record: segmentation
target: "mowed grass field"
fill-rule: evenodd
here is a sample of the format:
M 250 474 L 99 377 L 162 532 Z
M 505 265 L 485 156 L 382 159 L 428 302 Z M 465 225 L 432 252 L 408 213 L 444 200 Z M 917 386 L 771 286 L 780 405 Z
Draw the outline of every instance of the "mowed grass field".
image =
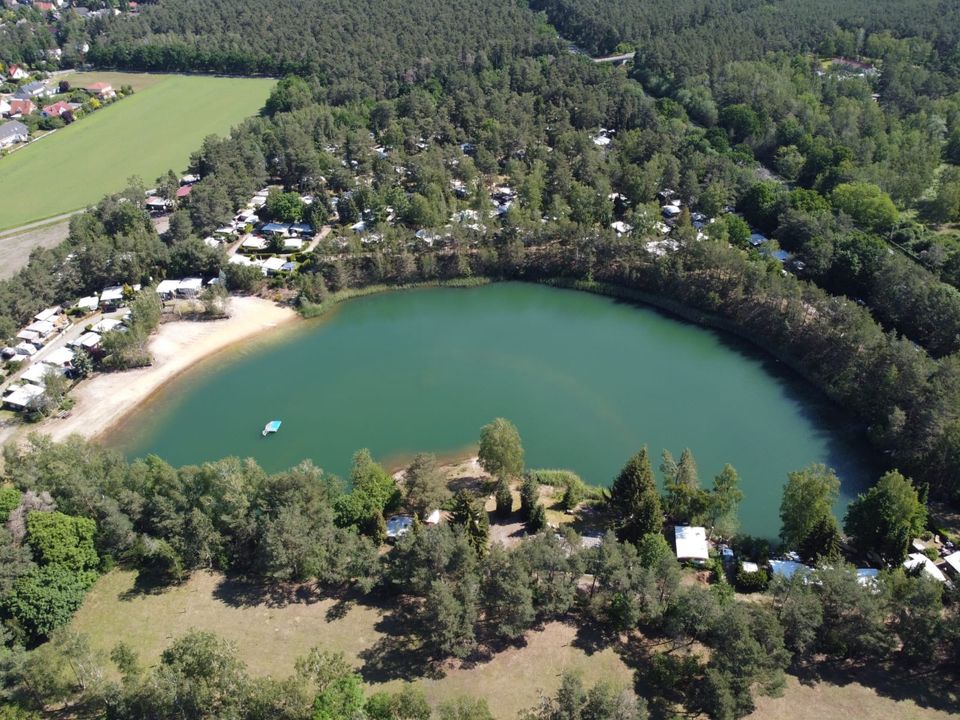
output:
M 497 719 L 514 720 L 520 711 L 534 707 L 541 694 L 554 694 L 564 670 L 579 672 L 589 686 L 603 679 L 628 688 L 632 683 L 632 672 L 612 649 L 591 653 L 578 647 L 576 627 L 555 622 L 527 635 L 525 645 L 500 652 L 491 659 L 468 667 L 447 667 L 441 676 L 419 677 L 416 668 L 404 666 L 403 657 L 390 643 L 390 618 L 376 607 L 350 603 L 344 612 L 333 599 L 305 599 L 279 604 L 215 573 L 197 573 L 184 584 L 152 595 L 135 592 L 135 572 L 116 570 L 100 579 L 73 620 L 72 628 L 88 636 L 93 648 L 106 654 L 121 639 L 137 649 L 144 664 L 155 664 L 165 646 L 191 629 L 213 632 L 235 644 L 251 675 L 281 677 L 292 674 L 295 659 L 314 646 L 344 653 L 365 678 L 369 692 L 397 687 L 404 676 L 419 684 L 433 705 L 463 695 L 484 696 Z M 912 700 L 898 700 L 858 683 L 802 685 L 792 676 L 781 698 L 760 698 L 750 720 L 945 720 L 958 717 L 950 711 L 922 707 Z
M 243 119 L 260 111 L 273 85 L 274 80 L 192 76 L 109 73 L 87 73 L 67 77 L 74 87 L 103 79 L 116 87 L 129 83 L 139 91 L 0 160 L 0 231 L 59 215 L 94 204 L 106 194 L 121 190 L 129 176 L 139 175 L 148 186 L 167 169 L 184 170 L 192 152 L 198 149 L 203 138 L 210 134 L 223 135 Z

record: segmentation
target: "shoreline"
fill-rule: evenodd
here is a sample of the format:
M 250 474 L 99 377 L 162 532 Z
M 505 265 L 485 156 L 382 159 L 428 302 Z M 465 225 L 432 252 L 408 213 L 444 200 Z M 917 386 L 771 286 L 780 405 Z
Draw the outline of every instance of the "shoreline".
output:
M 49 418 L 38 424 L 21 426 L 12 438 L 19 439 L 32 432 L 46 435 L 56 442 L 75 434 L 98 442 L 178 376 L 195 369 L 200 364 L 244 341 L 261 338 L 262 333 L 290 325 L 301 318 L 293 309 L 256 296 L 232 296 L 230 307 L 230 317 L 218 320 L 202 321 L 181 320 L 163 323 L 150 339 L 149 348 L 154 360 L 151 366 L 124 371 L 98 374 L 78 384 L 70 393 L 76 404 L 65 419 Z

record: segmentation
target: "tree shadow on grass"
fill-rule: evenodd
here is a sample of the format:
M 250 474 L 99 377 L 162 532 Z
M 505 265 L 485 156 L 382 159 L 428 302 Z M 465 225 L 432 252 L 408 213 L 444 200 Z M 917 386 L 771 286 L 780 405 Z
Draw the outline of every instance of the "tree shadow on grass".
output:
M 231 607 L 240 608 L 258 607 L 282 608 L 292 604 L 311 605 L 328 597 L 314 584 L 277 583 L 273 584 L 256 583 L 237 578 L 225 577 L 217 584 L 213 594 L 216 599 Z
M 912 701 L 921 707 L 928 708 L 954 715 L 960 715 L 960 692 L 957 677 L 937 668 L 907 669 L 903 665 L 892 663 L 881 663 L 860 665 L 831 663 L 822 663 L 799 667 L 795 667 L 790 670 L 805 686 L 821 682 L 843 687 L 854 682 L 872 689 L 879 695 L 897 701 Z
M 119 601 L 130 601 L 142 597 L 159 595 L 176 586 L 176 584 L 142 571 L 138 571 L 133 586 L 129 589 L 118 594 Z
M 401 604 L 383 613 L 373 629 L 383 635 L 373 646 L 361 652 L 359 656 L 363 663 L 359 671 L 364 681 L 368 683 L 380 683 L 396 680 L 412 681 L 421 678 L 439 679 L 443 677 L 443 673 L 435 659 L 429 651 L 417 642 L 410 630 L 416 619 L 416 608 Z

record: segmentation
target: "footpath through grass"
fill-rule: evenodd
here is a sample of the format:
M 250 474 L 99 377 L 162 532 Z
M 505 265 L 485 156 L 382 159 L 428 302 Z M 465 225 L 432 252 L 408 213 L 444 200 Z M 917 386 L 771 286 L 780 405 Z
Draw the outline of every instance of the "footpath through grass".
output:
M 245 118 L 258 112 L 269 94 L 274 80 L 170 75 L 131 75 L 129 83 L 142 90 L 0 160 L 0 230 L 55 216 L 96 203 L 103 195 L 121 190 L 127 178 L 138 174 L 148 186 L 167 169 L 184 170 L 191 154 L 208 134 L 224 134 Z M 124 73 L 89 73 L 66 78 L 76 86 L 101 78 L 118 86 L 127 81 Z

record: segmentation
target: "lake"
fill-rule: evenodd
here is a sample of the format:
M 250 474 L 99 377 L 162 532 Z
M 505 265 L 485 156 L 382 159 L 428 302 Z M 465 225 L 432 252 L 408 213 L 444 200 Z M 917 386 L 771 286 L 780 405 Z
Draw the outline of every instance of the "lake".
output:
M 348 301 L 325 318 L 308 322 L 277 340 L 216 356 L 174 383 L 130 418 L 113 443 L 131 457 L 154 452 L 177 466 L 233 455 L 254 457 L 267 471 L 281 470 L 309 457 L 325 470 L 346 476 L 354 450 L 365 447 L 389 466 L 420 450 L 454 455 L 477 443 L 481 426 L 499 415 L 512 420 L 521 432 L 528 467 L 570 468 L 591 484 L 608 485 L 627 458 L 646 443 L 657 467 L 663 447 L 678 457 L 685 446 L 693 449 L 705 487 L 728 461 L 738 470 L 745 497 L 740 509 L 742 531 L 774 538 L 779 528 L 778 508 L 787 473 L 818 461 L 835 468 L 843 483 L 838 515 L 849 500 L 876 478 L 865 446 L 839 411 L 781 365 L 731 337 L 672 318 L 653 309 L 578 292 L 520 283 L 507 283 L 467 289 L 430 289 L 388 293 Z M 263 439 L 260 429 L 271 419 L 282 419 L 281 432 Z

